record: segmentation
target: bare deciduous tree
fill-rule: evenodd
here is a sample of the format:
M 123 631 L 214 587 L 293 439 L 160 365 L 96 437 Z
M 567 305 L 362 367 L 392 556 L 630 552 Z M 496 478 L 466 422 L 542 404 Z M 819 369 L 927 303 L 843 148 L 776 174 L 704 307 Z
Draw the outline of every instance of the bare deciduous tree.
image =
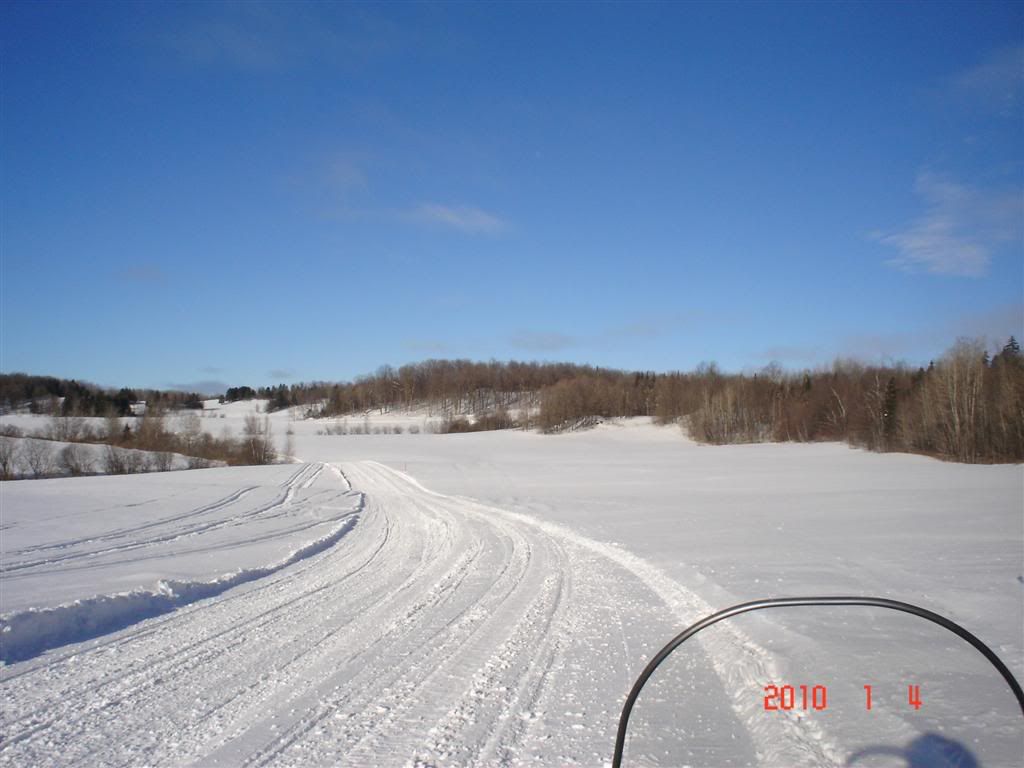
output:
M 182 449 L 185 454 L 191 455 L 199 443 L 202 432 L 202 423 L 200 417 L 194 412 L 190 412 L 181 417 L 179 426 Z
M 108 444 L 105 449 L 103 456 L 102 464 L 103 472 L 107 474 L 123 474 L 127 472 L 125 459 L 128 452 L 124 450 Z
M 9 437 L 0 437 L 0 480 L 10 480 L 15 478 L 16 466 L 17 447 L 14 439 Z
M 260 465 L 273 463 L 276 457 L 272 439 L 270 422 L 268 417 L 264 417 L 261 421 L 256 414 L 250 413 L 245 417 L 243 431 L 243 446 L 244 458 L 247 463 Z
M 972 462 L 977 459 L 978 445 L 984 412 L 984 403 L 981 398 L 984 369 L 983 361 L 984 347 L 980 342 L 962 339 L 942 358 L 937 368 L 938 379 L 935 391 L 939 397 L 941 418 L 940 428 L 945 437 L 947 452 L 961 461 Z
M 134 445 L 142 450 L 155 451 L 166 450 L 168 443 L 173 441 L 173 435 L 167 432 L 163 415 L 156 406 L 148 408 L 143 418 L 136 420 Z
M 171 451 L 160 451 L 153 454 L 151 464 L 153 470 L 159 472 L 171 471 L 173 467 L 174 455 Z
M 80 445 L 72 443 L 66 446 L 60 451 L 59 460 L 60 468 L 75 476 L 83 475 L 92 471 L 92 462 L 88 454 L 88 450 Z
M 121 419 L 115 414 L 110 414 L 106 417 L 104 429 L 105 439 L 108 443 L 115 444 L 121 442 L 123 435 L 123 427 Z
M 40 478 L 53 473 L 55 469 L 54 456 L 51 446 L 47 441 L 36 439 L 28 439 L 23 443 L 21 454 L 25 463 L 33 477 Z
M 136 450 L 125 450 L 123 461 L 126 472 L 130 474 L 147 472 L 151 470 L 150 456 L 156 455 Z
M 89 431 L 87 423 L 84 418 L 78 417 L 53 415 L 50 421 L 47 437 L 52 440 L 64 442 L 77 442 L 86 437 Z

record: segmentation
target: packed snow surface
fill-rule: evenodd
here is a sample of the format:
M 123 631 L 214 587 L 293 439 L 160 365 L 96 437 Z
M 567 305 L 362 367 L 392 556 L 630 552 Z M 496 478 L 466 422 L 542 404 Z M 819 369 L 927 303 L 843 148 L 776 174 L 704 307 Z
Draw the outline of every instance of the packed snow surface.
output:
M 870 594 L 916 603 L 951 617 L 987 642 L 1020 678 L 1024 669 L 1024 467 L 955 465 L 917 456 L 868 454 L 835 444 L 710 447 L 692 444 L 678 430 L 633 420 L 557 437 L 515 432 L 460 435 L 317 435 L 324 424 L 270 417 L 278 440 L 290 428 L 301 464 L 2 483 L 2 697 L 0 763 L 11 765 L 600 765 L 610 762 L 620 708 L 634 679 L 659 648 L 685 626 L 727 605 L 755 598 L 815 594 Z M 712 766 L 968 765 L 1017 766 L 1024 751 L 1024 719 L 997 672 L 963 640 L 920 619 L 872 608 L 794 609 L 747 615 L 715 625 L 672 655 L 641 694 L 631 724 L 625 764 Z M 765 686 L 792 686 L 791 706 L 766 712 Z M 224 421 L 240 421 L 244 410 L 232 407 Z

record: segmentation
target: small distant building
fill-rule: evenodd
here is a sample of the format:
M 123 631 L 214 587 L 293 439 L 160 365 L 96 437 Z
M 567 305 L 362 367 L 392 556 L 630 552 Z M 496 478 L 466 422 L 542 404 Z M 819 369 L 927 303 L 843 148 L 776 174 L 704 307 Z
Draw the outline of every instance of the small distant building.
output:
M 146 401 L 137 401 L 129 403 L 129 408 L 131 415 L 138 416 L 144 416 L 146 412 Z

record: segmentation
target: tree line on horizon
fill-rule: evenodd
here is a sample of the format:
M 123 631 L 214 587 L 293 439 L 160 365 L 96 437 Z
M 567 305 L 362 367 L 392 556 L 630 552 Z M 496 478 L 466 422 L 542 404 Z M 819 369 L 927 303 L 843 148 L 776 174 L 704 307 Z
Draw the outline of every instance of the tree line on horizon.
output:
M 18 372 L 0 374 L 0 408 L 4 413 L 23 406 L 35 414 L 98 417 L 132 415 L 131 404 L 142 401 L 164 411 L 188 409 L 198 410 L 203 408 L 203 397 L 198 393 L 169 390 L 122 388 L 106 388 L 72 379 L 33 375 Z
M 651 416 L 660 424 L 679 423 L 698 441 L 714 444 L 778 441 L 842 441 L 871 450 L 913 452 L 964 462 L 1008 462 L 1024 460 L 1024 362 L 1018 341 L 1013 337 L 992 357 L 981 340 L 962 339 L 926 367 L 866 364 L 852 360 L 837 360 L 830 367 L 789 373 L 773 363 L 755 373 L 724 373 L 713 364 L 703 364 L 692 372 L 625 371 L 564 363 L 476 362 L 465 360 L 430 360 L 397 368 L 387 366 L 351 382 L 282 385 L 257 391 L 271 410 L 298 406 L 312 416 L 340 416 L 427 407 L 432 414 L 445 416 L 444 432 L 518 427 L 553 432 L 585 427 L 603 418 Z
M 396 368 L 388 366 L 346 383 L 315 382 L 259 388 L 233 387 L 225 392 L 224 401 L 266 398 L 268 411 L 295 408 L 307 416 L 340 416 L 423 408 L 446 419 L 443 431 L 454 432 L 481 429 L 521 428 L 555 432 L 584 427 L 604 418 L 650 416 L 660 424 L 680 423 L 698 441 L 715 444 L 754 442 L 839 440 L 874 451 L 910 451 L 963 462 L 1024 461 L 1024 356 L 1013 336 L 994 357 L 980 340 L 961 339 L 928 367 L 868 364 L 839 359 L 829 367 L 789 373 L 773 363 L 755 373 L 724 373 L 711 363 L 690 372 L 625 371 L 566 363 L 429 360 Z M 0 403 L 4 402 L 4 377 L 0 375 Z
M 962 339 L 926 367 L 867 365 L 853 361 L 837 361 L 830 369 L 789 374 L 773 366 L 753 376 L 722 374 L 712 368 L 685 375 L 670 375 L 661 380 L 656 416 L 661 422 L 684 419 L 693 437 L 708 443 L 839 440 L 871 450 L 919 453 L 962 462 L 1018 462 L 1024 460 L 1024 358 L 1015 337 L 993 358 L 979 340 Z
M 714 364 L 702 365 L 692 372 L 631 372 L 560 363 L 514 363 L 432 360 L 395 369 L 386 367 L 346 384 L 281 387 L 274 390 L 279 407 L 318 403 L 317 415 L 330 416 L 409 409 L 425 402 L 449 418 L 447 431 L 466 431 L 473 428 L 537 428 L 549 433 L 586 426 L 601 418 L 651 416 L 660 424 L 682 423 L 695 439 L 710 444 L 839 440 L 874 451 L 916 452 L 966 463 L 1024 461 L 1024 356 L 1013 336 L 994 357 L 980 340 L 961 339 L 928 367 L 866 364 L 842 359 L 827 368 L 790 373 L 772 364 L 753 374 L 721 372 Z M 478 416 L 476 426 L 460 418 L 461 413 Z

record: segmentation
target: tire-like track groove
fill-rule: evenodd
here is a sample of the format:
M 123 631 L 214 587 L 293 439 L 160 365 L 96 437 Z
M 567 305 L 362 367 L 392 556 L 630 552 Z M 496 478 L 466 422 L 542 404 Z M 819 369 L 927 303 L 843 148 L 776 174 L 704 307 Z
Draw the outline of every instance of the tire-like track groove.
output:
M 598 764 L 610 760 L 618 714 L 631 672 L 700 605 L 700 600 L 637 558 L 563 529 L 466 499 L 432 493 L 407 476 L 376 462 L 302 465 L 284 481 L 271 501 L 231 512 L 228 519 L 205 520 L 205 513 L 243 502 L 252 489 L 242 488 L 204 507 L 166 518 L 184 535 L 205 525 L 239 526 L 262 515 L 289 515 L 308 505 L 345 511 L 357 502 L 358 522 L 350 533 L 325 550 L 263 578 L 99 639 L 57 650 L 5 669 L 0 765 L 86 764 L 100 766 L 456 765 Z M 718 704 L 717 712 L 736 736 L 737 764 L 755 764 L 773 738 L 784 742 L 772 755 L 796 756 L 791 765 L 834 765 L 829 749 L 799 727 L 752 728 L 746 711 L 724 691 L 723 675 L 733 683 L 773 671 L 772 660 L 753 645 L 740 643 L 738 658 L 698 663 L 700 679 L 684 682 Z M 149 523 L 108 533 L 104 539 L 128 555 L 147 546 Z M 727 674 L 730 661 L 741 671 Z

